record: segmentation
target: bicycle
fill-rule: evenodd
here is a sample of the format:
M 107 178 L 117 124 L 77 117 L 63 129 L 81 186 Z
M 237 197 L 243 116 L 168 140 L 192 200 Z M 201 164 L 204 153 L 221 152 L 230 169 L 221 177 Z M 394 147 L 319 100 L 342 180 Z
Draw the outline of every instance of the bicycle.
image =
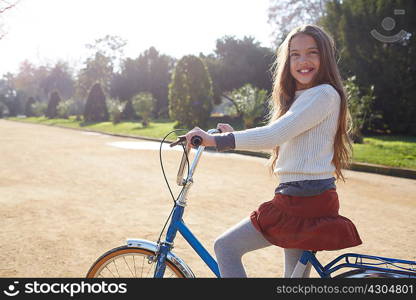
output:
M 185 139 L 181 138 L 171 144 L 171 148 L 181 143 L 184 150 L 177 174 L 176 183 L 183 188 L 175 200 L 164 172 L 161 153 L 162 145 L 167 137 L 177 129 L 167 134 L 161 142 L 160 151 L 160 161 L 163 174 L 174 201 L 174 206 L 160 234 L 159 239 L 155 242 L 142 239 L 128 239 L 127 244 L 110 250 L 98 258 L 90 268 L 86 276 L 87 278 L 102 277 L 152 277 L 157 278 L 164 277 L 195 278 L 194 274 L 190 268 L 181 258 L 171 251 L 178 231 L 214 274 L 217 278 L 221 277 L 218 266 L 216 261 L 192 232 L 185 224 L 182 218 L 187 202 L 187 195 L 193 183 L 193 175 L 203 152 L 205 147 L 201 145 L 202 139 L 196 135 L 191 142 L 193 146 L 198 147 L 190 168 L 188 155 L 191 148 L 184 143 Z M 394 277 L 392 278 L 416 278 L 416 261 L 412 261 L 353 253 L 342 254 L 323 267 L 316 256 L 316 252 L 307 250 L 303 252 L 292 274 L 292 278 L 300 277 L 309 261 L 321 278 L 330 278 L 335 271 L 346 268 L 353 269 L 337 275 L 332 278 Z M 170 219 L 164 241 L 161 237 Z M 213 134 L 221 132 L 216 129 L 212 129 L 207 132 Z M 184 177 L 185 163 L 188 167 L 188 174 Z

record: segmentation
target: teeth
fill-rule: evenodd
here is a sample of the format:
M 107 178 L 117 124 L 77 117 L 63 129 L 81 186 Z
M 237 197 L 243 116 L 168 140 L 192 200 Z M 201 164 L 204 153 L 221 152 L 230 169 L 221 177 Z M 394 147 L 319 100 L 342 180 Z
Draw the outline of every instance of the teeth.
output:
M 306 73 L 312 70 L 313 69 L 303 69 L 299 71 L 302 73 Z

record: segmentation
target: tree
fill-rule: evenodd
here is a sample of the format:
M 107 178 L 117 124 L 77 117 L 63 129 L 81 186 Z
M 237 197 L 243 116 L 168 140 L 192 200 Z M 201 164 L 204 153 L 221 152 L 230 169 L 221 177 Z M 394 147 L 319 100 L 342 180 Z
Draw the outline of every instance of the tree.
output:
M 245 37 L 242 39 L 237 39 L 232 36 L 226 36 L 217 40 L 215 54 L 205 57 L 201 57 L 207 65 L 213 82 L 214 96 L 215 103 L 219 104 L 220 100 L 226 93 L 239 88 L 245 84 L 249 83 L 258 88 L 271 92 L 272 86 L 272 74 L 270 70 L 275 57 L 271 49 L 262 46 L 251 37 Z
M 65 99 L 71 98 L 73 96 L 75 89 L 75 83 L 73 78 L 72 73 L 67 63 L 62 61 L 58 61 L 52 68 L 47 68 L 47 75 L 39 81 L 39 87 L 43 90 L 45 94 L 49 94 L 51 91 L 55 90 L 59 91 L 60 95 Z
M 367 93 L 365 95 L 361 95 L 359 88 L 355 82 L 355 76 L 353 76 L 344 81 L 344 84 L 348 99 L 348 105 L 349 109 L 352 119 L 352 128 L 351 137 L 354 143 L 363 143 L 363 129 L 371 127 L 370 125 L 375 119 L 381 117 L 375 113 L 373 109 L 374 99 L 373 90 L 374 92 L 374 86 L 371 86 Z
M 35 115 L 33 109 L 33 104 L 35 103 L 35 99 L 32 97 L 28 97 L 30 98 L 26 101 L 25 108 L 25 115 L 28 117 L 34 116 Z
M 137 115 L 139 115 L 142 119 L 142 123 L 143 127 L 147 127 L 148 126 L 150 122 L 150 118 L 154 108 L 156 102 L 151 93 L 140 93 L 133 97 L 132 104 Z
M 268 12 L 268 23 L 272 25 L 273 29 L 273 34 L 275 38 L 275 42 L 276 46 L 280 45 L 288 33 L 294 28 L 303 24 L 315 24 L 321 17 L 325 15 L 325 4 L 330 0 L 311 0 L 307 1 L 295 0 L 271 0 Z
M 119 98 L 127 101 L 140 92 L 147 92 L 152 94 L 156 101 L 153 112 L 152 113 L 154 117 L 168 117 L 168 88 L 171 78 L 171 73 L 174 63 L 174 59 L 166 55 L 160 54 L 153 46 L 141 54 L 135 59 L 128 58 L 123 61 L 120 72 L 115 75 L 111 85 L 111 96 Z
M 414 16 L 416 12 L 416 1 L 361 0 L 331 0 L 326 7 L 326 14 L 319 22 L 334 38 L 337 46 L 340 51 L 340 68 L 344 78 L 356 75 L 356 83 L 363 94 L 373 85 L 375 98 L 373 109 L 381 112 L 382 118 L 374 121 L 375 131 L 389 132 L 399 134 L 416 134 L 416 122 L 414 117 L 416 112 L 416 70 L 414 62 L 416 61 L 416 40 L 414 36 L 416 29 L 416 22 Z M 393 33 L 398 33 L 397 39 L 393 40 L 378 38 L 374 35 L 375 31 L 386 36 L 394 37 Z M 395 10 L 400 8 L 404 14 L 394 15 Z
M 127 41 L 121 37 L 116 35 L 107 35 L 102 38 L 96 39 L 92 44 L 86 44 L 86 48 L 92 50 L 94 54 L 99 53 L 103 56 L 107 57 L 111 60 L 112 68 L 114 69 L 118 69 L 125 51 L 122 49 L 127 45 Z
M 125 102 L 125 106 L 121 116 L 122 121 L 123 120 L 133 120 L 138 119 L 138 117 L 132 104 L 132 100 L 130 99 Z
M 96 52 L 94 56 L 89 58 L 85 62 L 85 67 L 80 70 L 78 74 L 77 82 L 76 86 L 78 98 L 85 98 L 87 95 L 89 90 L 95 83 L 99 82 L 102 89 L 105 94 L 108 94 L 110 87 L 111 80 L 113 76 L 113 64 L 111 58 L 104 55 L 100 52 Z
M 1 15 L 8 11 L 14 7 L 16 6 L 19 1 L 20 0 L 14 1 L 6 0 L 8 1 L 3 0 L 1 1 L 0 2 L 0 13 Z M 6 34 L 3 29 L 4 24 L 3 23 L 1 19 L 0 26 L 0 39 L 2 39 Z
M 74 100 L 72 99 L 67 99 L 59 102 L 59 103 L 57 106 L 57 113 L 59 118 L 61 118 L 68 119 L 71 114 L 72 110 L 73 112 Z
M 172 81 L 169 87 L 169 113 L 171 118 L 177 121 L 176 127 L 185 127 L 190 128 L 196 126 L 205 127 L 209 118 L 212 107 L 213 93 L 212 86 L 212 82 L 207 68 L 201 59 L 193 55 L 189 55 L 181 58 L 176 66 L 172 77 Z
M 0 81 L 0 116 L 14 116 L 20 112 L 18 107 L 20 103 L 18 103 L 19 99 L 17 98 L 18 93 L 14 86 L 14 77 L 12 73 L 8 73 L 2 76 L 4 77 Z
M 49 118 L 54 118 L 58 117 L 58 113 L 57 108 L 61 100 L 61 97 L 59 96 L 59 92 L 55 90 L 51 93 L 47 108 L 46 113 L 46 117 Z
M 11 81 L 14 88 L 20 94 L 22 98 L 26 98 L 33 97 L 37 100 L 47 100 L 52 90 L 48 91 L 42 87 L 42 83 L 48 76 L 50 71 L 47 66 L 42 66 L 36 67 L 34 64 L 27 60 L 25 60 L 19 64 L 19 70 L 16 75 L 9 76 L 9 80 Z
M 95 83 L 92 87 L 89 93 L 85 107 L 84 112 L 84 122 L 101 122 L 109 120 L 109 116 L 106 104 L 106 98 L 101 87 L 100 83 Z
M 242 87 L 238 89 L 234 90 L 230 93 L 230 97 L 235 101 L 237 109 L 237 113 L 242 117 L 244 124 L 245 128 L 251 128 L 258 125 L 259 121 L 262 117 L 267 106 L 267 90 L 261 90 L 252 86 L 251 84 L 247 84 Z
M 117 99 L 107 99 L 106 103 L 108 108 L 109 113 L 111 117 L 113 124 L 116 124 L 120 122 L 122 114 L 126 105 L 126 102 L 123 102 Z

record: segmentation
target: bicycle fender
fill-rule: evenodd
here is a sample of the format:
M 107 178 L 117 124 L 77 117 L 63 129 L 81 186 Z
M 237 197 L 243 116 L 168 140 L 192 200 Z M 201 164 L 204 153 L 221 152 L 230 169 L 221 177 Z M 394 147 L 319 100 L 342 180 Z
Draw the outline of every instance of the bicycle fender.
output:
M 195 278 L 194 274 L 188 265 L 179 257 L 175 254 L 173 252 L 169 251 L 167 254 L 167 259 L 171 262 L 177 267 L 185 274 L 186 278 Z M 142 239 L 128 239 L 127 242 L 127 246 L 130 247 L 134 247 L 146 249 L 151 251 L 156 252 L 158 251 L 158 247 L 156 243 L 154 242 Z

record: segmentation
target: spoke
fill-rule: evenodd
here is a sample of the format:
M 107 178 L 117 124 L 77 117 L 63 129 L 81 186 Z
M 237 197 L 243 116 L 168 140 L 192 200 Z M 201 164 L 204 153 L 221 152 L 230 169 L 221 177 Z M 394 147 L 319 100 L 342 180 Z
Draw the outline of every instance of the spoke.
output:
M 133 276 L 134 276 L 133 272 L 132 272 L 130 267 L 126 260 L 125 256 L 123 256 L 123 258 L 128 268 Z M 134 255 L 133 256 L 134 258 Z
M 175 277 L 176 274 L 172 271 L 170 276 L 168 276 L 168 278 L 172 278 Z
M 152 262 L 151 265 L 151 266 L 147 273 L 146 272 L 146 277 L 144 278 L 148 278 L 148 276 L 149 272 L 153 269 L 153 265 L 156 263 Z
M 113 262 L 115 266 L 118 276 L 119 279 L 120 277 L 120 276 L 117 266 L 115 262 L 115 258 L 113 261 Z
M 135 255 L 133 255 L 134 270 L 134 277 L 137 278 L 136 268 L 135 261 Z
M 141 271 L 141 277 L 139 278 L 143 278 L 144 263 L 146 258 L 147 257 L 143 256 L 142 266 Z
M 112 274 L 114 278 L 116 278 L 112 271 L 107 267 L 107 265 L 104 267 Z

